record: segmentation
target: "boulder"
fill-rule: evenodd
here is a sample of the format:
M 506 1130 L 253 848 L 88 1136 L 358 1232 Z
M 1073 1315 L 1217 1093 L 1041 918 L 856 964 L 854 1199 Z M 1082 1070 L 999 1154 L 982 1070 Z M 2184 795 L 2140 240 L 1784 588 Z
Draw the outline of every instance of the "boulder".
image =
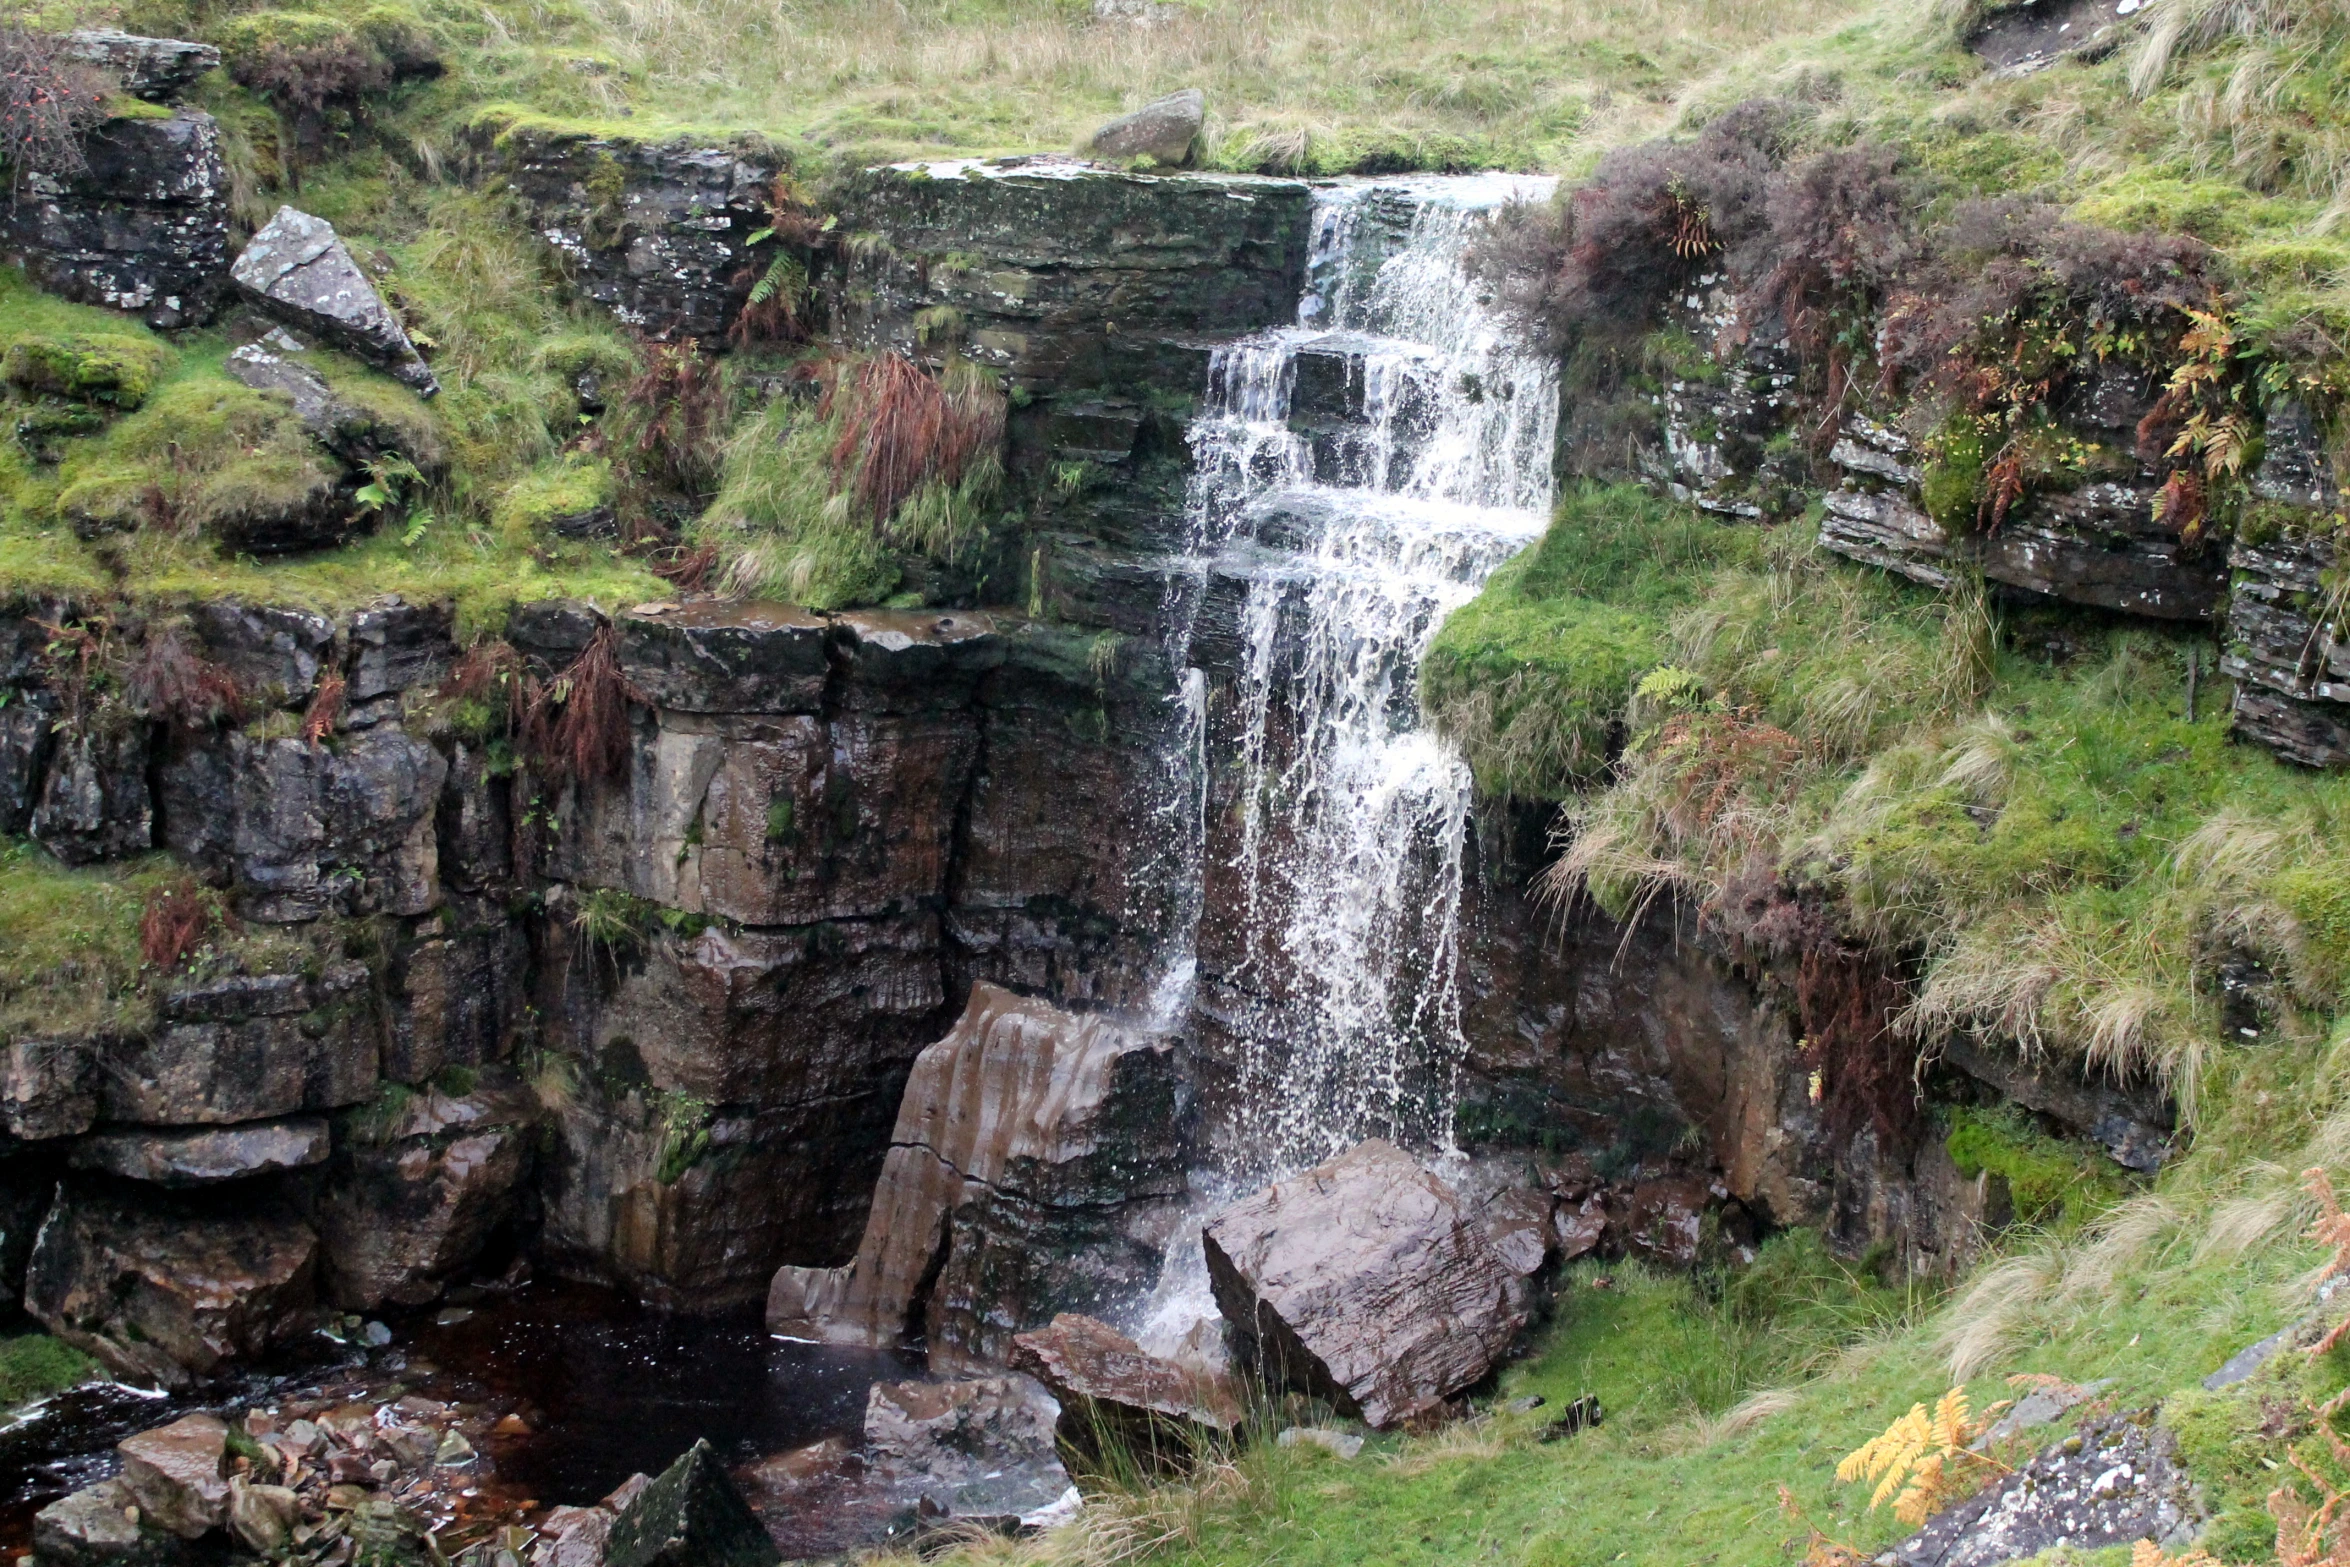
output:
M 2152 1539 L 2167 1550 L 2184 1550 L 2200 1518 L 2191 1479 L 2178 1461 L 2173 1433 L 2155 1423 L 2153 1411 L 2145 1410 L 2100 1421 L 2048 1449 L 1995 1485 L 1935 1515 L 1920 1532 L 1897 1545 L 1882 1559 L 1903 1567 L 1988 1567 L 2036 1558 L 2060 1545 L 2080 1553 Z
M 107 1119 L 149 1126 L 223 1126 L 361 1103 L 374 1094 L 379 1068 L 370 974 L 363 964 L 344 960 L 326 964 L 315 978 L 303 973 L 227 976 L 166 991 L 154 1030 L 109 1046 L 103 1062 L 102 1101 Z
M 228 375 L 249 388 L 284 399 L 310 435 L 354 472 L 387 455 L 405 456 L 425 470 L 438 466 L 441 457 L 436 444 L 423 439 L 421 426 L 402 424 L 339 394 L 319 371 L 304 361 L 300 347 L 279 330 L 263 340 L 233 350 L 223 365 Z
M 972 1518 L 1014 1518 L 1050 1505 L 1066 1493 L 1070 1482 L 1054 1448 L 1059 1409 L 1045 1389 L 1024 1375 L 1004 1375 L 939 1382 L 875 1383 L 869 1391 L 865 1427 L 866 1447 L 884 1473 L 949 1513 Z
M 109 1479 L 70 1494 L 39 1510 L 32 1522 L 33 1559 L 45 1567 L 176 1567 L 192 1558 L 186 1542 L 148 1520 L 122 1479 Z
M 1705 1181 L 1693 1177 L 1675 1176 L 1635 1183 L 1624 1197 L 1619 1222 L 1626 1245 L 1667 1267 L 1688 1267 L 1696 1261 L 1702 1229 L 1702 1214 L 1713 1194 Z
M 1188 89 L 1157 99 L 1135 111 L 1105 123 L 1088 139 L 1084 151 L 1093 158 L 1118 162 L 1146 160 L 1168 169 L 1186 166 L 1205 123 L 1205 96 L 1199 89 Z
M 197 1186 L 323 1164 L 329 1152 L 329 1131 L 324 1118 L 299 1117 L 286 1120 L 193 1131 L 110 1131 L 90 1136 L 75 1144 L 67 1159 L 72 1167 L 168 1186 Z
M 10 1038 L 0 1049 L 0 1122 L 13 1137 L 34 1141 L 78 1135 L 94 1125 L 99 1111 L 99 1058 L 110 1050 L 78 1035 L 52 1037 L 26 1034 Z
M 1481 1380 L 1526 1320 L 1520 1278 L 1495 1251 L 1483 1227 L 1453 1189 L 1391 1143 L 1374 1140 L 1217 1213 L 1203 1230 L 1209 1276 L 1239 1361 L 1273 1384 L 1320 1397 L 1382 1429 L 1434 1412 L 1453 1395 Z
M 0 253 L 17 257 L 40 286 L 73 299 L 132 312 L 160 330 L 200 325 L 214 314 L 228 271 L 228 176 L 221 155 L 219 129 L 210 115 L 183 109 L 164 119 L 109 119 L 82 139 L 87 169 L 69 176 L 28 175 L 18 200 L 0 205 Z
M 328 222 L 287 205 L 253 237 L 230 271 L 234 280 L 261 308 L 298 329 L 309 331 L 385 369 L 425 397 L 439 389 L 398 318 L 369 281 Z
M 122 1459 L 121 1480 L 136 1501 L 145 1519 L 185 1539 L 196 1539 L 227 1522 L 229 1483 L 223 1472 L 227 1451 L 228 1427 L 216 1416 L 197 1412 L 162 1427 L 125 1438 L 116 1445 Z
M 1016 1331 L 1043 1325 L 1063 1309 L 1099 1309 L 1143 1289 L 1155 1275 L 1161 1250 L 1138 1219 L 1177 1200 L 1184 1189 L 1183 1088 L 1172 1042 L 980 984 L 951 1032 L 916 1058 L 858 1254 L 844 1268 L 781 1268 L 769 1292 L 767 1324 L 780 1335 L 839 1343 L 893 1345 L 921 1313 L 935 1364 L 969 1356 L 1001 1362 Z
M 114 74 L 127 94 L 151 102 L 171 102 L 203 75 L 219 66 L 221 57 L 217 46 L 197 42 L 140 36 L 113 29 L 85 29 L 67 33 L 62 41 L 66 55 Z
M 537 1101 L 511 1080 L 486 1082 L 468 1094 L 454 1097 L 430 1086 L 409 1098 L 390 1116 L 369 1109 L 353 1115 L 317 1215 L 327 1266 L 326 1291 L 340 1307 L 370 1311 L 384 1304 L 419 1305 L 435 1299 L 516 1211 L 539 1120 Z
M 604 1542 L 604 1567 L 773 1567 L 782 1557 L 760 1521 L 751 1511 L 706 1440 L 699 1441 L 617 1511 Z
M 1015 1336 L 1010 1359 L 1013 1368 L 1037 1379 L 1059 1404 L 1059 1440 L 1080 1452 L 1112 1451 L 1145 1462 L 1186 1463 L 1209 1445 L 1237 1434 L 1245 1416 L 1235 1389 L 1221 1377 L 1143 1352 L 1135 1342 L 1094 1318 L 1064 1312 L 1047 1327 Z
M 118 1373 L 181 1388 L 211 1375 L 228 1362 L 255 1358 L 308 1322 L 318 1240 L 306 1224 L 271 1207 L 179 1204 L 160 1198 L 135 1202 L 123 1193 L 68 1183 L 42 1228 L 28 1268 L 24 1307 L 59 1337 L 97 1356 Z

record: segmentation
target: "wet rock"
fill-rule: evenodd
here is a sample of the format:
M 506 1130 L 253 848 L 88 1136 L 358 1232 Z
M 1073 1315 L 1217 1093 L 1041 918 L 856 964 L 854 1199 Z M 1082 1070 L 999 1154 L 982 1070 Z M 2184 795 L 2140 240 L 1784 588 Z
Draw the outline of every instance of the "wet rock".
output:
M 196 1131 L 111 1131 L 85 1138 L 74 1146 L 67 1159 L 72 1167 L 168 1186 L 197 1186 L 314 1166 L 327 1160 L 330 1136 L 324 1118 L 297 1118 L 289 1120 Z
M 218 1126 L 358 1104 L 372 1095 L 379 1075 L 370 978 L 364 965 L 340 960 L 325 966 L 316 979 L 300 973 L 226 977 L 169 990 L 160 1003 L 158 1026 L 148 1034 L 116 1043 L 106 1056 L 102 1093 L 107 1119 L 156 1126 Z
M 2020 504 L 1999 530 L 1971 541 L 1984 575 L 1991 580 L 2065 600 L 2165 620 L 2207 620 L 2220 605 L 2229 579 L 2223 552 L 2215 547 L 2193 551 L 2152 517 L 2156 485 L 2097 482 L 2073 491 L 2035 496 Z
M 228 1522 L 230 1533 L 267 1560 L 281 1556 L 291 1542 L 294 1530 L 304 1521 L 298 1493 L 281 1485 L 250 1484 L 240 1478 L 231 1480 Z
M 31 1141 L 79 1135 L 94 1125 L 99 1109 L 99 1059 L 107 1047 L 81 1035 L 45 1036 L 17 1035 L 0 1045 L 0 1121 L 12 1136 Z
M 2350 710 L 2337 703 L 2300 700 L 2249 686 L 2239 686 L 2232 710 L 2234 732 L 2273 750 L 2281 759 L 2315 769 L 2335 770 L 2350 767 Z
M 1940 591 L 1953 586 L 1951 542 L 1943 529 L 1900 493 L 1834 489 L 1824 496 L 1820 540 L 1823 546 L 1848 558 L 1886 569 Z
M 109 119 L 83 138 L 87 171 L 67 177 L 28 175 L 20 199 L 0 206 L 0 253 L 16 256 L 39 285 L 70 298 L 135 313 L 160 330 L 198 325 L 212 317 L 227 280 L 228 181 L 212 116 L 183 109 L 166 119 Z
M 1951 1040 L 1942 1057 L 1947 1063 L 2027 1108 L 2067 1124 L 2102 1147 L 2119 1164 L 2143 1174 L 2155 1174 L 2170 1154 L 2175 1111 L 2159 1094 L 2075 1072 L 2033 1069 L 2019 1058 L 1967 1037 Z
M 437 384 L 400 322 L 357 265 L 329 222 L 282 205 L 273 219 L 256 234 L 232 267 L 233 280 L 262 308 L 295 328 L 309 331 L 378 365 L 426 397 L 437 391 Z
M 1154 1277 L 1160 1252 L 1142 1219 L 1180 1197 L 1184 1167 L 1179 1069 L 1171 1043 L 979 984 L 955 1029 L 916 1058 L 857 1257 L 842 1268 L 779 1269 L 768 1294 L 768 1327 L 787 1337 L 882 1345 L 896 1343 L 915 1312 L 922 1311 L 935 1364 L 972 1356 L 1002 1362 L 1013 1334 L 1069 1309 L 1102 1309 Z
M 44 697 L 21 691 L 10 691 L 10 700 L 0 707 L 0 833 L 15 835 L 25 833 L 40 794 L 53 741 L 54 705 Z
M 124 714 L 111 713 L 64 728 L 57 738 L 38 802 L 30 816 L 29 834 L 61 862 L 76 866 L 141 853 L 154 846 L 154 808 L 147 779 L 148 737 L 146 726 Z
M 644 608 L 619 617 L 620 659 L 626 676 L 647 701 L 667 710 L 696 713 L 813 713 L 820 708 L 831 666 L 829 657 L 830 621 L 804 610 L 776 603 L 718 603 Z
M 449 768 L 436 818 L 439 867 L 444 884 L 459 894 L 506 893 L 515 883 L 512 794 L 509 763 L 494 747 L 459 741 L 449 747 Z
M 1199 89 L 1187 89 L 1158 99 L 1135 111 L 1107 122 L 1093 133 L 1085 146 L 1089 156 L 1110 161 L 1147 160 L 1160 167 L 1175 168 L 1186 165 L 1205 122 L 1205 97 Z
M 144 1519 L 136 1499 L 120 1479 L 110 1479 L 72 1493 L 40 1510 L 33 1519 L 33 1558 L 44 1567 L 175 1567 L 191 1559 L 187 1543 Z
M 2326 601 L 2326 580 L 2335 567 L 2337 551 L 2330 533 L 2321 526 L 2276 529 L 2256 539 L 2238 538 L 2229 553 L 2234 584 L 2229 599 L 2226 643 L 2219 662 L 2220 672 L 2238 682 L 2232 714 L 2235 732 L 2300 765 L 2324 768 L 2350 766 L 2350 650 L 2313 609 Z
M 531 1094 L 510 1082 L 486 1082 L 470 1093 L 453 1096 L 430 1087 L 407 1098 L 392 1115 L 362 1110 L 351 1118 L 316 1219 L 325 1248 L 327 1294 L 347 1310 L 372 1310 L 385 1304 L 420 1305 L 438 1297 L 459 1271 L 478 1257 L 495 1231 L 514 1216 L 529 1165 L 539 1111 Z
M 113 29 L 85 29 L 64 34 L 62 51 L 70 57 L 108 71 L 120 81 L 126 94 L 152 102 L 171 102 L 200 77 L 220 65 L 220 51 L 212 45 L 182 40 L 139 36 Z
M 2261 500 L 2326 512 L 2339 505 L 2342 493 L 2321 425 L 2306 405 L 2288 397 L 2271 401 L 2264 418 L 2262 458 L 2251 479 L 2251 489 Z
M 869 1390 L 865 1428 L 866 1447 L 883 1468 L 911 1484 L 935 1505 L 959 1516 L 1015 1516 L 1052 1504 L 1070 1485 L 1054 1448 L 1058 1408 L 1044 1388 L 1026 1376 L 1012 1375 L 934 1382 L 877 1383 Z
M 702 1439 L 622 1506 L 610 1527 L 604 1547 L 604 1567 L 773 1567 L 781 1555 L 726 1473 L 707 1441 Z
M 1046 1327 L 1015 1336 L 1010 1358 L 1013 1369 L 1038 1379 L 1059 1405 L 1058 1433 L 1062 1442 L 1082 1452 L 1098 1452 L 1104 1447 L 1147 1463 L 1156 1455 L 1173 1464 L 1186 1463 L 1210 1444 L 1238 1433 L 1245 1415 L 1235 1389 L 1223 1378 L 1143 1352 L 1135 1342 L 1095 1318 L 1063 1312 Z
M 379 725 L 330 748 L 293 737 L 262 741 L 237 732 L 175 755 L 162 770 L 164 843 L 191 861 L 232 877 L 241 913 L 267 923 L 303 922 L 331 913 L 422 915 L 441 900 L 434 813 L 449 767 L 437 749 L 395 727 Z
M 780 166 L 774 153 L 750 142 L 641 141 L 515 127 L 484 141 L 480 155 L 509 181 L 536 229 L 565 256 L 580 291 L 608 309 L 621 323 L 665 340 L 693 338 L 720 345 L 752 286 L 750 235 L 770 226 L 769 199 Z
M 1514 1187 L 1497 1194 L 1484 1205 L 1480 1214 L 1494 1252 L 1514 1274 L 1528 1278 L 1544 1266 L 1559 1241 L 1553 1221 L 1555 1201 L 1549 1193 Z
M 331 655 L 335 631 L 333 620 L 314 611 L 246 603 L 231 599 L 205 599 L 190 611 L 195 633 L 205 657 L 227 670 L 247 696 L 280 708 L 305 705 Z
M 418 1085 L 449 1067 L 476 1068 L 502 1060 L 526 1007 L 527 942 L 521 926 L 507 918 L 504 906 L 486 899 L 456 898 L 443 908 L 416 921 L 396 947 L 386 980 L 389 1013 L 382 1074 L 392 1081 Z
M 1696 1261 L 1702 1229 L 1702 1215 L 1712 1196 L 1706 1181 L 1692 1177 L 1678 1176 L 1636 1183 L 1626 1196 L 1621 1221 L 1626 1245 L 1666 1267 L 1688 1267 Z
M 963 709 L 972 704 L 980 679 L 1003 663 L 1007 651 L 991 617 L 973 612 L 862 610 L 834 616 L 831 656 L 841 672 L 841 701 L 856 710 L 903 713 Z
M 25 1308 L 59 1337 L 93 1354 L 119 1373 L 182 1388 L 233 1361 L 253 1359 L 305 1324 L 312 1300 L 317 1238 L 302 1222 L 267 1206 L 172 1203 L 160 1198 L 136 1202 L 108 1189 L 67 1184 L 41 1232 L 28 1269 Z
M 121 1479 L 149 1521 L 185 1539 L 195 1539 L 226 1523 L 230 1491 L 224 1472 L 228 1428 L 219 1418 L 198 1412 L 165 1426 L 126 1438 L 116 1445 L 122 1458 Z
M 1382 1429 L 1434 1410 L 1452 1395 L 1482 1379 L 1526 1319 L 1518 1281 L 1454 1190 L 1392 1144 L 1374 1140 L 1215 1214 L 1203 1231 L 1211 1284 L 1239 1360 L 1274 1384 L 1318 1396 Z
M 1936 1515 L 1922 1531 L 1894 1547 L 1888 1556 L 1902 1567 L 1986 1567 L 2033 1558 L 2061 1543 L 2078 1552 L 2152 1539 L 2167 1549 L 2180 1549 L 2199 1521 L 2190 1480 L 2177 1461 L 2173 1434 L 2155 1424 L 2150 1410 L 2103 1421 L 2050 1448 L 1993 1487 Z

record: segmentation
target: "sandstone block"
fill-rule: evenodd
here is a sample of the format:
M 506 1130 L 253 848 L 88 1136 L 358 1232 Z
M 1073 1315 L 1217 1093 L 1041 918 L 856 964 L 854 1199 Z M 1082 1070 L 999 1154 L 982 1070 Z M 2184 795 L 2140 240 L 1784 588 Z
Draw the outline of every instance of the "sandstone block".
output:
M 1224 1378 L 1145 1353 L 1132 1340 L 1094 1318 L 1063 1312 L 1046 1327 L 1015 1336 L 1010 1359 L 1013 1368 L 1036 1378 L 1060 1405 L 1059 1439 L 1079 1451 L 1094 1452 L 1107 1445 L 1147 1462 L 1154 1457 L 1171 1464 L 1187 1463 L 1213 1442 L 1238 1434 L 1245 1414 L 1235 1390 Z
M 227 1426 L 215 1416 L 199 1413 L 122 1440 L 117 1446 L 123 1462 L 120 1478 L 137 1502 L 145 1519 L 185 1539 L 197 1539 L 226 1521 L 230 1487 L 223 1471 L 227 1450 Z
M 1424 1414 L 1483 1378 L 1525 1320 L 1516 1277 L 1455 1191 L 1395 1146 L 1375 1140 L 1218 1213 L 1204 1229 L 1211 1284 L 1240 1360 L 1273 1382 L 1325 1398 L 1381 1429 Z

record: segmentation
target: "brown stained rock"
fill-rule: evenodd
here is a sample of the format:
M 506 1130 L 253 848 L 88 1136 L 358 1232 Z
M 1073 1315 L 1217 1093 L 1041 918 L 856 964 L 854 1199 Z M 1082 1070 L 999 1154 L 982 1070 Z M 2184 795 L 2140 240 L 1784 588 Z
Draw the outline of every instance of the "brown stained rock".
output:
M 167 1186 L 206 1185 L 317 1165 L 326 1161 L 331 1141 L 324 1118 L 299 1117 L 287 1120 L 192 1131 L 109 1131 L 83 1139 L 74 1146 L 67 1159 L 70 1166 Z
M 1598 1246 L 1605 1233 L 1608 1221 L 1603 1201 L 1595 1194 L 1572 1206 L 1563 1202 L 1554 1210 L 1553 1221 L 1556 1248 L 1562 1261 L 1570 1261 L 1588 1253 Z
M 1489 1241 L 1506 1266 L 1523 1278 L 1540 1271 L 1557 1242 L 1553 1221 L 1555 1200 L 1546 1192 L 1517 1188 L 1501 1192 L 1485 1205 L 1482 1215 Z
M 508 918 L 505 906 L 487 898 L 461 897 L 413 923 L 394 947 L 384 989 L 388 1013 L 382 1062 L 385 1079 L 418 1085 L 448 1067 L 480 1068 L 502 1059 L 527 1006 L 527 940 L 521 925 Z
M 953 1272 L 955 1256 L 940 1257 L 952 1216 L 968 1203 L 1005 1204 L 1017 1208 L 1024 1244 L 1048 1256 L 1065 1255 L 1049 1238 L 1064 1213 L 1087 1219 L 1141 1196 L 1171 1198 L 1183 1188 L 1179 1113 L 1169 1043 L 982 984 L 946 1038 L 921 1052 L 899 1109 L 897 1123 L 858 1255 L 840 1268 L 785 1267 L 776 1273 L 768 1299 L 770 1330 L 788 1337 L 857 1344 L 895 1344 L 924 1305 L 924 1287 L 934 1273 Z M 1019 1327 L 1043 1324 L 1062 1305 L 1053 1280 L 1028 1292 L 991 1291 L 983 1306 L 1003 1342 L 990 1342 L 979 1322 L 941 1319 L 935 1297 L 928 1313 L 933 1356 L 956 1349 L 1000 1356 Z M 949 1253 L 978 1250 L 978 1238 L 955 1235 Z
M 192 1540 L 227 1522 L 230 1494 L 229 1483 L 224 1473 L 228 1427 L 215 1416 L 197 1413 L 162 1427 L 125 1438 L 116 1445 L 122 1459 L 121 1480 L 138 1504 L 146 1520 L 181 1537 Z
M 104 1062 L 102 1104 L 108 1120 L 156 1126 L 222 1125 L 347 1106 L 373 1097 L 379 1069 L 370 976 L 363 964 L 337 960 L 313 978 L 302 974 L 235 976 L 185 987 L 165 994 L 155 1030 L 110 1049 Z
M 231 1480 L 227 1522 L 233 1535 L 265 1559 L 282 1555 L 303 1515 L 297 1492 L 280 1485 L 250 1485 L 240 1478 Z
M 509 1081 L 490 1081 L 471 1093 L 455 1097 L 430 1086 L 416 1095 L 390 1124 L 373 1125 L 362 1115 L 344 1140 L 317 1214 L 327 1267 L 326 1293 L 346 1310 L 372 1310 L 384 1304 L 419 1305 L 435 1299 L 516 1211 L 541 1112 L 534 1097 Z
M 173 1199 L 162 1193 L 134 1203 L 125 1193 L 67 1184 L 42 1229 L 26 1274 L 25 1308 L 59 1337 L 95 1355 L 119 1373 L 182 1388 L 233 1361 L 252 1359 L 308 1323 L 318 1239 L 307 1225 L 274 1209 Z
M 1010 1360 L 1013 1368 L 1036 1378 L 1061 1406 L 1058 1429 L 1061 1441 L 1082 1452 L 1100 1452 L 1105 1446 L 1148 1463 L 1154 1456 L 1173 1464 L 1187 1463 L 1215 1441 L 1237 1434 L 1245 1415 L 1235 1388 L 1223 1377 L 1145 1353 L 1134 1341 L 1094 1318 L 1063 1312 L 1046 1327 L 1015 1336 Z
M 1273 1383 L 1325 1398 L 1382 1430 L 1437 1410 L 1445 1400 L 1482 1379 L 1525 1321 L 1520 1283 L 1453 1189 L 1393 1145 L 1373 1139 L 1330 1162 L 1283 1181 L 1215 1215 L 1203 1231 L 1211 1285 L 1232 1336 L 1237 1360 Z

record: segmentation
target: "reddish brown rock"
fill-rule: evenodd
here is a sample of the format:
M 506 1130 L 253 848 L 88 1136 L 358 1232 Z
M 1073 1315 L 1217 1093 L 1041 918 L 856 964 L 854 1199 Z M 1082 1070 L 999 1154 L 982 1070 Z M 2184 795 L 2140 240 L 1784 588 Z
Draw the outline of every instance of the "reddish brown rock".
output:
M 308 1322 L 318 1242 L 310 1228 L 289 1215 L 243 1203 L 198 1202 L 161 1195 L 135 1203 L 117 1192 L 67 1185 L 40 1233 L 27 1273 L 25 1308 L 59 1337 L 97 1356 L 117 1372 L 178 1387 L 212 1374 L 230 1361 L 255 1358 Z
M 1273 1383 L 1325 1398 L 1381 1429 L 1427 1414 L 1483 1378 L 1525 1320 L 1519 1276 L 1496 1253 L 1483 1227 L 1454 1190 L 1392 1144 L 1374 1140 L 1228 1208 L 1211 1219 L 1203 1232 L 1210 1279 L 1239 1361 Z
M 768 1302 L 768 1326 L 784 1336 L 843 1343 L 891 1344 L 917 1323 L 927 1322 L 932 1352 L 1001 1359 L 1013 1333 L 1109 1290 L 1139 1287 L 1156 1268 L 1156 1249 L 1135 1233 L 1103 1233 L 1103 1213 L 1172 1200 L 1183 1189 L 1180 1096 L 1171 1043 L 982 984 L 949 1035 L 921 1053 L 907 1087 L 862 1243 L 852 1263 L 840 1268 L 785 1267 L 775 1275 Z M 976 1206 L 986 1217 L 953 1225 L 958 1210 Z M 1021 1258 L 1044 1266 L 1024 1273 L 1010 1264 Z
M 1060 1404 L 1060 1440 L 1082 1452 L 1100 1452 L 1104 1447 L 1152 1465 L 1187 1463 L 1215 1441 L 1236 1435 L 1245 1415 L 1235 1389 L 1223 1377 L 1144 1353 L 1137 1344 L 1098 1319 L 1064 1312 L 1046 1327 L 1015 1336 L 1010 1360 L 1012 1367 L 1038 1379 Z
M 189 1415 L 168 1425 L 123 1439 L 117 1446 L 123 1462 L 120 1478 L 137 1502 L 146 1520 L 183 1538 L 195 1539 L 226 1522 L 229 1502 L 229 1484 L 223 1473 L 228 1429 L 217 1417 L 202 1413 Z

